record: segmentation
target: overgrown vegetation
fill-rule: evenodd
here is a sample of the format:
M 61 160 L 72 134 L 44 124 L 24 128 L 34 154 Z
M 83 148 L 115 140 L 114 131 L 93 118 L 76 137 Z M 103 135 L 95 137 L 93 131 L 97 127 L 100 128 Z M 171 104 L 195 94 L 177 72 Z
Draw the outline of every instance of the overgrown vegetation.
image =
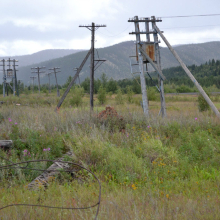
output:
M 13 162 L 38 159 L 54 159 L 59 157 L 70 150 L 75 154 L 74 161 L 84 164 L 98 176 L 102 183 L 102 205 L 98 219 L 140 219 L 144 218 L 153 219 L 218 219 L 219 213 L 220 191 L 220 169 L 220 129 L 219 122 L 211 112 L 199 112 L 197 108 L 197 97 L 179 95 L 166 97 L 168 118 L 162 120 L 158 115 L 161 103 L 152 97 L 149 104 L 151 115 L 149 119 L 144 116 L 140 105 L 141 95 L 133 95 L 128 87 L 127 94 L 123 95 L 119 89 L 116 95 L 106 96 L 106 105 L 114 106 L 118 113 L 123 119 L 123 126 L 117 117 L 108 117 L 106 121 L 100 120 L 97 114 L 106 108 L 99 103 L 98 97 L 95 97 L 94 115 L 89 112 L 89 95 L 84 95 L 81 105 L 70 105 L 73 95 L 80 91 L 80 88 L 74 88 L 58 113 L 54 112 L 57 101 L 56 94 L 50 94 L 46 97 L 33 95 L 22 95 L 18 98 L 10 96 L 5 99 L 5 103 L 0 106 L 0 140 L 12 139 L 14 143 L 13 149 L 9 151 L 0 150 L 0 156 L 4 157 Z M 79 173 L 76 179 L 69 175 L 57 176 L 46 190 L 34 191 L 27 190 L 24 186 L 41 173 L 25 170 L 11 169 L 0 171 L 0 207 L 13 203 L 26 203 L 72 207 L 79 207 L 92 205 L 97 201 L 98 187 L 93 179 L 85 179 L 86 173 Z M 86 211 L 50 210 L 35 208 L 12 207 L 1 211 L 1 218 L 6 219 L 53 219 L 70 219 L 74 218 L 83 219 L 90 219 L 96 214 L 94 209 Z M 30 167 L 45 169 L 52 163 L 29 164 Z M 220 108 L 219 99 L 211 96 L 216 106 Z M 7 161 L 0 159 L 0 164 L 5 165 Z M 20 102 L 20 106 L 14 105 Z

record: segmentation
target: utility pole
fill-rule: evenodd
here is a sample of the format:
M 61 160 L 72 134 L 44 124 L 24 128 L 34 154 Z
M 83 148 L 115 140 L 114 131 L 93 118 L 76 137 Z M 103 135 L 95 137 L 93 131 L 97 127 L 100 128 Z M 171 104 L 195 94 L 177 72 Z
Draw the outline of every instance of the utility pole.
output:
M 58 87 L 57 76 L 56 74 L 59 72 L 62 72 L 58 69 L 61 69 L 59 67 L 55 67 L 48 70 L 52 70 L 55 72 L 49 72 L 48 74 L 54 73 L 55 75 L 57 90 L 57 97 L 60 97 L 60 92 Z
M 184 63 L 183 62 L 179 56 L 170 44 L 163 34 L 157 26 L 158 25 L 154 24 L 153 27 L 157 32 L 165 43 L 171 52 L 180 64 L 183 69 L 194 84 L 196 86 L 200 93 L 204 98 L 211 108 L 218 118 L 219 120 L 220 118 L 220 113 L 216 107 L 206 93 L 195 78 Z
M 1 66 L 3 67 L 3 97 L 5 97 L 6 83 L 6 79 L 5 66 L 5 59 L 1 60 L 0 62 L 2 62 L 2 65 L 0 65 Z
M 160 54 L 159 41 L 157 32 L 154 28 L 154 25 L 156 25 L 155 19 L 156 20 L 155 16 L 150 17 L 152 18 L 152 28 L 154 31 L 153 35 L 154 37 L 155 51 L 155 55 L 158 68 L 161 70 L 161 59 Z M 166 117 L 167 116 L 166 111 L 166 107 L 164 91 L 163 81 L 159 75 L 158 76 L 158 82 L 160 90 L 161 109 L 162 117 Z
M 78 70 L 78 68 L 74 68 L 73 70 L 77 72 Z M 78 74 L 79 86 L 80 84 L 80 78 Z
M 34 81 L 36 77 L 37 76 L 32 76 L 30 77 L 32 80 L 32 88 L 33 86 L 32 90 L 33 88 L 33 94 L 34 92 Z
M 148 99 L 147 96 L 146 83 L 144 73 L 144 66 L 143 57 L 140 51 L 138 46 L 137 47 L 137 58 L 139 65 L 140 75 L 141 87 L 142 93 L 143 109 L 146 116 L 150 116 L 149 115 Z M 140 31 L 139 27 L 138 16 L 135 16 L 133 21 L 134 21 L 135 28 L 136 40 L 136 45 L 142 45 L 141 44 Z M 147 66 L 146 67 L 147 69 Z
M 91 31 L 91 52 L 90 75 L 90 111 L 93 111 L 93 107 L 94 105 L 93 101 L 94 85 L 94 73 L 95 67 L 94 60 L 95 62 L 94 57 L 94 51 L 95 45 L 94 47 L 95 43 L 94 45 L 95 37 L 95 32 L 98 28 L 102 27 L 106 27 L 106 25 L 95 25 L 95 24 L 93 21 L 91 25 L 81 25 L 78 27 L 85 27 Z
M 42 72 L 42 69 L 45 69 L 47 67 L 32 67 L 31 69 L 36 71 L 31 72 L 33 73 L 37 73 L 38 77 L 38 85 L 39 95 L 40 93 L 40 73 L 45 73 L 45 71 L 43 70 Z
M 52 73 L 47 73 L 49 80 L 49 88 L 48 86 L 49 93 L 51 93 L 50 80 L 50 74 Z
M 18 62 L 19 61 L 14 59 L 12 60 L 13 64 L 14 78 L 14 88 L 15 86 L 14 94 L 16 91 L 16 93 L 19 98 L 19 93 L 17 79 L 17 73 L 15 73 L 19 70 L 16 70 L 16 66 L 19 66 L 14 63 Z
M 138 18 L 138 15 L 133 18 L 128 20 L 128 22 L 134 22 L 135 26 L 135 32 L 128 33 L 131 34 L 135 34 L 136 36 L 136 47 L 137 55 L 136 54 L 137 61 L 138 65 L 139 63 L 140 75 L 142 92 L 143 106 L 144 112 L 147 116 L 149 115 L 148 104 L 146 88 L 146 84 L 144 74 L 144 64 L 146 64 L 146 72 L 152 81 L 152 79 L 150 75 L 149 76 L 148 68 L 147 64 L 151 64 L 152 66 L 158 74 L 158 78 L 160 90 L 156 85 L 160 93 L 161 101 L 161 108 L 160 112 L 162 112 L 162 117 L 166 117 L 166 110 L 164 93 L 163 84 L 163 80 L 165 80 L 165 77 L 161 71 L 160 60 L 159 44 L 157 35 L 154 31 L 150 31 L 149 28 L 149 24 L 150 22 L 154 23 L 162 20 L 159 19 L 151 18 Z M 145 23 L 145 31 L 140 31 L 139 26 L 139 22 Z M 146 35 L 146 41 L 141 41 L 140 35 L 142 34 Z M 150 34 L 154 34 L 154 42 L 150 42 Z

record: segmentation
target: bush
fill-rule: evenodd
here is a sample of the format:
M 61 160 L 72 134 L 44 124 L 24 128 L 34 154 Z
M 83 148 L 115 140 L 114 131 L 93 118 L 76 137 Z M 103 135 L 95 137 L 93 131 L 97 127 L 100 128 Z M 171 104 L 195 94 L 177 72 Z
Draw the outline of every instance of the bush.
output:
M 133 101 L 133 97 L 134 93 L 131 86 L 127 86 L 126 88 L 127 92 L 127 100 L 129 103 L 133 103 L 134 99 Z
M 106 101 L 106 91 L 104 87 L 102 86 L 101 85 L 98 91 L 98 99 L 100 104 L 104 104 Z
M 115 98 L 117 104 L 123 104 L 124 102 L 123 96 L 121 88 L 120 88 L 117 90 L 117 94 Z
M 77 87 L 74 87 L 72 95 L 72 98 L 70 100 L 70 105 L 73 106 L 77 106 L 77 107 L 81 105 L 82 103 L 82 98 L 84 94 L 84 89 L 85 88 L 81 87 L 75 86 Z
M 154 88 L 151 87 L 147 89 L 147 93 L 148 101 L 156 101 L 158 98 L 158 94 L 155 94 L 159 92 L 156 92 Z
M 198 108 L 200 112 L 209 110 L 210 108 L 209 104 L 208 104 L 202 95 L 200 94 L 198 97 Z M 209 97 L 211 96 L 207 93 L 207 94 Z

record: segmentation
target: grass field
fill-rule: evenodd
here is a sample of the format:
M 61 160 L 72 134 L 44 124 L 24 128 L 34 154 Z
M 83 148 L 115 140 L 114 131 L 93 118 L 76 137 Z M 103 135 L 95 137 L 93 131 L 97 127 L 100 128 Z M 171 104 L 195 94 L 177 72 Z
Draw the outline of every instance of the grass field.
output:
M 102 189 L 101 205 L 98 219 L 153 219 L 157 220 L 168 219 L 219 219 L 220 211 L 220 122 L 211 111 L 203 112 L 198 111 L 196 96 L 173 95 L 166 97 L 167 116 L 164 120 L 158 115 L 160 108 L 160 101 L 150 101 L 150 117 L 146 119 L 140 105 L 141 95 L 134 95 L 132 103 L 127 103 L 125 95 L 123 104 L 116 104 L 114 95 L 108 96 L 106 105 L 99 105 L 96 96 L 94 111 L 90 115 L 89 104 L 89 96 L 85 94 L 81 107 L 71 107 L 69 103 L 71 96 L 67 98 L 57 114 L 54 110 L 59 99 L 53 94 L 39 96 L 33 95 L 23 95 L 19 98 L 10 96 L 4 99 L 5 103 L 0 106 L 0 140 L 12 139 L 14 143 L 13 149 L 9 151 L 0 150 L 0 155 L 14 162 L 38 159 L 56 159 L 70 150 L 75 154 L 74 158 L 67 159 L 81 164 L 94 172 L 101 181 Z M 38 190 L 28 190 L 26 185 L 42 172 L 14 169 L 0 171 L 0 207 L 12 204 L 24 203 L 68 207 L 80 207 L 94 205 L 98 200 L 99 187 L 97 183 L 87 172 L 79 172 L 76 179 L 67 174 L 58 174 L 46 189 L 40 186 Z M 85 210 L 62 210 L 31 207 L 15 206 L 0 210 L 0 219 L 94 219 L 96 212 L 96 208 Z M 123 120 L 108 118 L 104 121 L 96 117 L 108 105 L 114 108 Z M 29 164 L 30 168 L 46 168 L 51 164 L 47 162 L 42 162 L 35 164 Z M 218 97 L 212 97 L 217 108 L 220 109 L 220 101 Z M 6 165 L 7 161 L 0 159 L 1 166 Z

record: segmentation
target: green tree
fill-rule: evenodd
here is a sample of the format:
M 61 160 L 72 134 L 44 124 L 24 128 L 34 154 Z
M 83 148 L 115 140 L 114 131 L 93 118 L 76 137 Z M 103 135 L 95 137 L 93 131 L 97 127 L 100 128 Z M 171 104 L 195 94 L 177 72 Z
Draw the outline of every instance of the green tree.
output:
M 82 103 L 82 99 L 84 95 L 84 89 L 83 87 L 75 86 L 72 92 L 71 91 L 72 97 L 70 100 L 70 105 L 73 106 L 77 106 L 77 107 L 81 105 Z
M 121 88 L 118 88 L 116 97 L 115 98 L 117 104 L 123 104 L 124 102 L 123 96 Z
M 111 92 L 115 93 L 117 90 L 117 82 L 111 78 L 107 83 L 107 92 Z
M 98 99 L 100 104 L 104 104 L 106 101 L 106 90 L 102 85 L 99 87 L 98 94 Z

